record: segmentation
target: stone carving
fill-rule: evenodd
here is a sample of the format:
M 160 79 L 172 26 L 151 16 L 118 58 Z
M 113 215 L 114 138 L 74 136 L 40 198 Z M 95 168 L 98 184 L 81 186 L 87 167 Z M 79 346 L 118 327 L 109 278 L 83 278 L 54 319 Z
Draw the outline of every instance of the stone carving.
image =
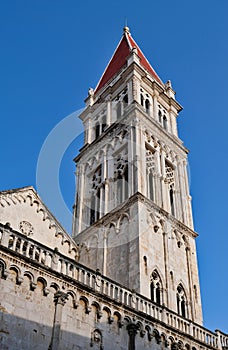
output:
M 96 329 L 92 332 L 91 337 L 91 341 L 90 346 L 93 347 L 95 345 L 99 345 L 100 350 L 104 350 L 103 349 L 102 334 L 100 330 L 98 329 Z
M 33 235 L 34 229 L 31 223 L 27 221 L 21 221 L 19 224 L 19 228 L 21 232 L 27 236 L 30 236 L 32 233 Z

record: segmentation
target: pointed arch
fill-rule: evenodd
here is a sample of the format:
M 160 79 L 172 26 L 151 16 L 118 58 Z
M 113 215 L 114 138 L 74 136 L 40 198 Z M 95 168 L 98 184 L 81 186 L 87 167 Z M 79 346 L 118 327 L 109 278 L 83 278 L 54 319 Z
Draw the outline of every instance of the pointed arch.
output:
M 184 288 L 182 283 L 179 283 L 177 287 L 176 294 L 177 312 L 180 315 L 185 318 L 189 317 L 188 316 L 187 303 L 187 295 Z
M 157 269 L 155 268 L 152 272 L 150 278 L 150 292 L 151 300 L 156 303 L 160 305 L 164 304 L 163 303 L 163 287 L 162 280 L 159 273 Z

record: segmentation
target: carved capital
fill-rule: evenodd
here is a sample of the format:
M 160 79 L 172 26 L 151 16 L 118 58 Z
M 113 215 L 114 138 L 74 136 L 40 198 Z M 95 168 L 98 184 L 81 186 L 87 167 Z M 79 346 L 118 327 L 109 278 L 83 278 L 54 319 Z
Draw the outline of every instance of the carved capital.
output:
M 57 291 L 54 295 L 54 301 L 56 305 L 59 304 L 63 306 L 64 306 L 68 298 L 68 294 L 61 291 Z
M 127 328 L 129 336 L 133 336 L 135 337 L 138 331 L 138 325 L 133 321 L 134 322 L 130 322 L 127 326 Z

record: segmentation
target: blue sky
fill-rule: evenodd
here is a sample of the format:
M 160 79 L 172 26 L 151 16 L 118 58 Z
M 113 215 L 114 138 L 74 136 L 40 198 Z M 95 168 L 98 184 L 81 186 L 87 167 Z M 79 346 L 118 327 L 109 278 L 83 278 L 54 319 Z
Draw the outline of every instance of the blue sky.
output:
M 227 217 L 227 200 L 228 196 L 227 177 L 228 168 L 227 157 L 228 142 L 227 133 L 228 123 L 226 106 L 228 87 L 228 47 L 227 43 L 228 25 L 227 17 L 228 9 L 228 0 L 210 1 L 188 1 L 173 0 L 132 2 L 128 0 L 111 2 L 104 1 L 46 0 L 13 0 L 0 3 L 0 26 L 1 40 L 0 73 L 1 77 L 0 90 L 1 140 L 0 162 L 1 166 L 0 190 L 32 185 L 36 188 L 36 174 L 38 155 L 47 136 L 56 125 L 73 112 L 81 109 L 89 87 L 95 87 L 121 36 L 126 17 L 133 36 L 163 81 L 170 79 L 177 94 L 177 100 L 185 107 L 179 117 L 179 133 L 185 144 L 191 151 L 189 156 L 191 192 L 193 201 L 195 228 L 199 235 L 197 243 L 205 326 L 213 330 L 218 328 L 228 332 L 227 316 L 228 312 L 227 251 L 228 242 Z M 59 177 L 63 197 L 70 211 L 74 200 L 74 165 L 72 161 L 82 140 L 80 123 L 75 122 L 75 140 L 70 144 L 62 158 Z M 47 184 L 46 189 L 42 194 L 42 198 L 65 226 L 70 230 L 70 223 L 55 206 L 54 194 Z M 51 183 L 51 176 L 58 175 L 49 173 Z

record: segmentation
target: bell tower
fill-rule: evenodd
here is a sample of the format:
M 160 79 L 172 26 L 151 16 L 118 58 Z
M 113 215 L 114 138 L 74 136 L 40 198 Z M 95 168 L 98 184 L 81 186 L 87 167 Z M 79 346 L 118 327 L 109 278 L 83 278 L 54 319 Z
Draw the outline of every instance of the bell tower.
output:
M 77 178 L 73 225 L 73 237 L 80 246 L 80 262 L 94 269 L 99 269 L 101 273 L 147 297 L 155 303 L 162 305 L 195 322 L 202 324 L 202 314 L 195 241 L 196 235 L 193 226 L 191 203 L 186 165 L 188 151 L 178 136 L 177 125 L 177 117 L 182 108 L 176 100 L 170 81 L 164 84 L 150 64 L 130 34 L 129 28 L 125 26 L 123 35 L 95 90 L 90 89 L 86 100 L 86 107 L 80 116 L 84 126 L 84 145 L 75 159 L 77 167 L 76 174 Z

